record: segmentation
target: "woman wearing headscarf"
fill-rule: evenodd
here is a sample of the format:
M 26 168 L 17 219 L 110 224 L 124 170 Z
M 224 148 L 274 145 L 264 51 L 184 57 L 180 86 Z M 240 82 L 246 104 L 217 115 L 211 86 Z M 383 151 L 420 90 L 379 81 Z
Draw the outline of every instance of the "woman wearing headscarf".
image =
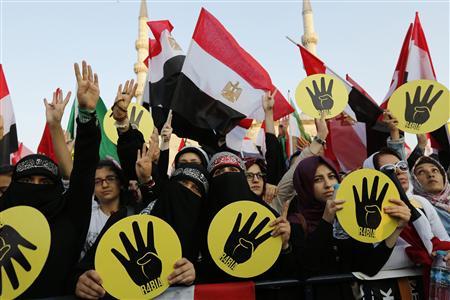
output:
M 430 157 L 422 156 L 416 162 L 412 170 L 412 174 L 413 194 L 422 196 L 433 205 L 443 224 L 448 234 L 450 235 L 450 184 L 445 170 L 439 162 Z
M 78 259 L 88 229 L 94 180 L 95 169 L 99 158 L 100 132 L 98 121 L 95 114 L 95 109 L 99 96 L 97 75 L 92 73 L 92 69 L 83 60 L 82 75 L 77 64 L 75 64 L 75 72 L 78 84 L 77 98 L 79 107 L 79 115 L 77 119 L 77 135 L 73 168 L 71 175 L 69 188 L 65 194 L 58 167 L 50 158 L 38 154 L 26 156 L 17 163 L 14 169 L 11 184 L 0 201 L 0 210 L 22 205 L 30 206 L 40 211 L 45 217 L 49 223 L 51 235 L 51 243 L 48 256 L 41 272 L 35 281 L 21 296 L 26 299 L 52 297 L 65 295 L 68 282 L 68 275 Z M 60 123 L 62 115 L 59 111 L 63 111 L 70 98 L 70 92 L 62 102 L 62 93 L 54 94 L 53 102 L 49 104 L 46 100 L 47 118 L 51 132 L 64 137 Z M 11 282 L 13 286 L 18 282 Z
M 192 284 L 196 277 L 193 262 L 197 260 L 199 245 L 199 217 L 201 208 L 208 189 L 206 174 L 198 165 L 186 165 L 181 168 L 177 169 L 168 182 L 160 183 L 160 192 L 156 196 L 148 193 L 143 194 L 143 203 L 150 203 L 141 213 L 154 215 L 166 221 L 173 227 L 180 239 L 183 257 L 174 263 L 174 270 L 168 278 L 170 284 L 183 284 L 188 285 Z M 94 268 L 95 253 L 99 242 L 106 231 L 117 222 L 126 217 L 138 213 L 135 209 L 131 210 L 123 206 L 110 216 L 95 242 L 78 265 L 74 276 L 73 287 L 76 296 L 85 299 L 111 298 L 101 286 L 102 280 Z M 152 174 L 152 161 L 151 157 L 157 144 L 150 141 L 150 148 L 147 149 L 145 143 L 138 152 L 136 163 L 137 178 L 145 178 Z M 145 197 L 152 197 L 151 201 Z
M 221 282 L 236 279 L 225 273 L 216 266 L 209 253 L 206 243 L 206 237 L 210 223 L 216 214 L 223 208 L 229 204 L 242 200 L 253 201 L 259 203 L 272 211 L 277 218 L 271 225 L 274 229 L 274 233 L 273 237 L 281 236 L 283 242 L 282 251 L 276 263 L 266 272 L 256 278 L 280 278 L 284 277 L 295 276 L 295 265 L 293 262 L 296 256 L 292 250 L 294 241 L 294 234 L 291 234 L 291 226 L 285 217 L 281 216 L 250 189 L 245 176 L 245 164 L 239 157 L 232 153 L 228 152 L 221 152 L 214 155 L 211 159 L 208 167 L 208 171 L 210 175 L 210 190 L 208 196 L 205 219 L 203 223 L 203 235 L 202 260 L 200 264 L 198 270 L 200 282 Z
M 410 221 L 401 234 L 393 252 L 389 259 L 382 270 L 397 269 L 408 267 L 415 265 L 422 265 L 425 294 L 428 295 L 428 289 L 429 273 L 432 262 L 432 257 L 435 250 L 446 250 L 448 253 L 444 259 L 450 266 L 450 239 L 436 211 L 427 199 L 409 192 L 410 183 L 407 162 L 400 159 L 400 155 L 395 151 L 388 148 L 383 148 L 364 161 L 364 167 L 377 169 L 387 174 L 396 184 L 402 200 L 410 207 L 412 213 Z
M 335 187 L 340 181 L 338 174 L 332 163 L 328 159 L 321 157 L 310 157 L 301 161 L 295 170 L 293 182 L 297 195 L 293 201 L 288 219 L 292 223 L 300 224 L 303 231 L 303 240 L 300 244 L 301 262 L 307 277 L 313 276 L 346 273 L 354 271 L 362 272 L 370 276 L 375 275 L 383 266 L 389 257 L 400 233 L 408 221 L 410 216 L 409 210 L 400 200 L 392 199 L 393 206 L 385 207 L 385 212 L 399 221 L 398 226 L 394 233 L 385 240 L 377 245 L 362 243 L 353 239 L 345 234 L 335 218 L 336 211 L 340 210 L 345 200 L 335 199 Z M 354 298 L 349 284 L 331 284 L 325 289 L 319 289 L 315 291 L 316 299 L 349 299 Z

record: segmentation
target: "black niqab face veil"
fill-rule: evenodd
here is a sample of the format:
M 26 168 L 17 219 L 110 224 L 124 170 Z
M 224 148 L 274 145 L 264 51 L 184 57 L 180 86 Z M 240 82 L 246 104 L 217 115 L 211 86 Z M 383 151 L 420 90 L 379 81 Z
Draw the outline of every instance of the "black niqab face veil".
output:
M 187 164 L 182 167 L 185 169 L 190 169 L 191 172 L 184 172 L 172 177 L 162 190 L 153 210 L 151 214 L 165 220 L 176 232 L 180 240 L 183 254 L 189 261 L 194 262 L 197 260 L 200 247 L 201 231 L 201 220 L 205 205 L 207 189 L 201 188 L 201 182 L 196 178 L 190 180 L 188 175 L 197 175 L 192 172 L 198 170 L 206 178 L 207 173 L 199 166 L 190 166 Z M 196 194 L 186 187 L 181 184 L 178 180 L 189 180 L 193 183 L 198 185 L 203 192 L 201 197 Z
M 61 179 L 58 173 L 57 165 L 50 159 L 42 155 L 30 155 L 20 160 L 15 167 L 10 186 L 0 200 L 0 210 L 4 210 L 8 208 L 23 205 L 32 207 L 40 211 L 49 220 L 55 217 L 64 207 L 64 201 L 62 195 L 64 191 Z M 19 181 L 20 178 L 37 175 L 44 176 L 52 180 L 54 184 L 41 184 L 23 183 Z

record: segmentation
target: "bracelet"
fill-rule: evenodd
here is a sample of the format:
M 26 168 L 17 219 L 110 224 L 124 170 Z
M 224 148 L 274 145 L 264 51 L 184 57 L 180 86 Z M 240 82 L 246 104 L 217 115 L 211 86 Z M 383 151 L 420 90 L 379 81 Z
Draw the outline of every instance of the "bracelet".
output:
M 324 140 L 318 136 L 314 136 L 313 141 L 315 141 L 323 146 L 327 145 L 326 144 L 326 140 Z

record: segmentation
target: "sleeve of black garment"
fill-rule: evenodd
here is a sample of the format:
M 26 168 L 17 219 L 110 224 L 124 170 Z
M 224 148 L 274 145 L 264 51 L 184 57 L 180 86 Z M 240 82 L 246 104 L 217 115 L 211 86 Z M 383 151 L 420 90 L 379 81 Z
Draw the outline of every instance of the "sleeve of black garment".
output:
M 333 266 L 329 265 L 330 260 L 335 261 L 334 256 L 335 258 L 334 252 L 332 248 L 334 243 L 333 234 L 333 225 L 322 219 L 314 231 L 306 235 L 303 243 L 297 243 L 298 251 L 300 253 L 306 276 L 313 276 L 327 273 L 329 271 L 333 274 Z
M 283 160 L 283 155 L 282 148 L 278 140 L 275 135 L 270 133 L 265 133 L 266 143 L 266 153 L 265 157 L 267 162 L 267 182 L 270 184 L 277 185 L 279 181 L 280 181 L 286 170 L 285 164 Z
M 373 276 L 377 274 L 385 264 L 388 260 L 392 252 L 393 248 L 388 248 L 384 241 L 375 246 L 371 244 L 364 243 L 351 239 L 351 246 L 346 256 L 349 256 L 352 262 L 351 265 L 352 271 L 356 271 L 361 272 L 369 276 Z
M 168 179 L 168 174 L 167 176 L 169 161 L 169 149 L 163 151 L 162 152 L 161 150 L 158 162 L 158 177 L 159 181 L 167 181 Z
M 89 249 L 86 253 L 84 257 L 80 260 L 74 269 L 70 277 L 70 283 L 69 292 L 74 293 L 78 279 L 81 275 L 87 271 L 91 270 L 95 270 L 95 256 L 96 252 L 99 242 L 108 229 L 121 219 L 127 216 L 127 207 L 121 207 L 120 210 L 110 216 L 102 229 L 93 245 Z
M 408 165 L 410 169 L 410 171 L 413 167 L 415 163 L 418 159 L 419 158 L 424 155 L 424 154 L 421 148 L 417 146 L 416 146 L 412 152 L 407 159 Z
M 91 216 L 92 198 L 94 187 L 94 180 L 96 168 L 99 160 L 99 151 L 101 136 L 97 118 L 93 117 L 88 123 L 82 123 L 77 120 L 77 133 L 75 143 L 73 168 L 70 179 L 69 188 L 66 194 L 67 208 L 67 212 L 80 231 L 80 240 L 82 245 L 87 233 Z
M 145 141 L 142 134 L 139 130 L 131 128 L 129 130 L 119 135 L 117 146 L 117 151 L 119 158 L 121 166 L 127 181 L 132 180 L 137 180 L 135 168 L 136 159 L 138 150 L 142 149 L 142 145 L 146 142 Z

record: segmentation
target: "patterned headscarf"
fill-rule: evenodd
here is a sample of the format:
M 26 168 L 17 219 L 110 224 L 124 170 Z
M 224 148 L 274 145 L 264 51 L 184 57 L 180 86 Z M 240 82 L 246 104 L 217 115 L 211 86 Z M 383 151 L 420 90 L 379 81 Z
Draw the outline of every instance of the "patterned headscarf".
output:
M 413 193 L 422 196 L 429 200 L 433 205 L 446 211 L 450 213 L 450 187 L 448 178 L 446 173 L 444 169 L 440 163 L 434 159 L 426 156 L 421 156 L 416 162 L 412 170 Z M 434 194 L 427 192 L 423 186 L 419 182 L 415 174 L 415 171 L 418 166 L 426 163 L 433 164 L 438 168 L 444 180 L 444 187 L 442 191 L 438 194 Z

